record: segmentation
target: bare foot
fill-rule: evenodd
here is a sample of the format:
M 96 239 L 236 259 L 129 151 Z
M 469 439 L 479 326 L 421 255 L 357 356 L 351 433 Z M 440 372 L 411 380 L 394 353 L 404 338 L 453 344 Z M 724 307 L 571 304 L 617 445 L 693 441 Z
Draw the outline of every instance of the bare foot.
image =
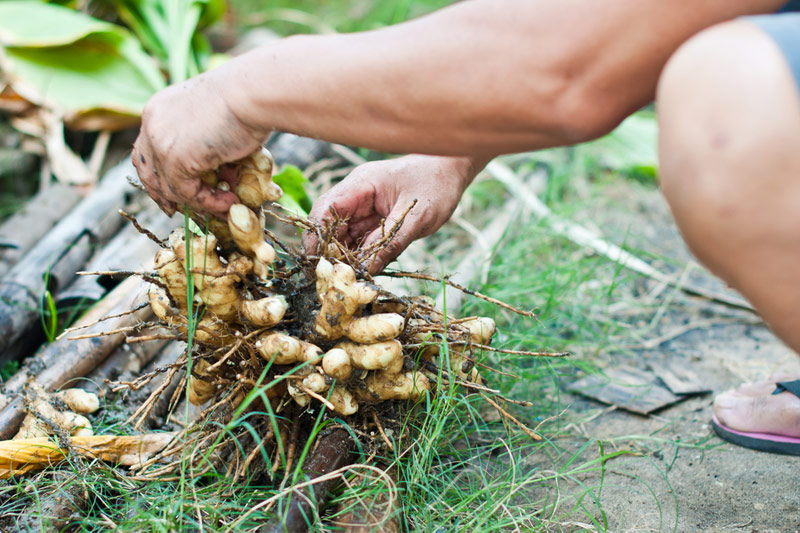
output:
M 714 413 L 721 424 L 737 431 L 752 433 L 767 433 L 795 437 L 800 437 L 800 398 L 787 391 L 773 395 L 777 381 L 789 381 L 800 379 L 799 374 L 778 374 L 765 381 L 744 384 L 736 389 L 722 393 L 715 398 L 713 408 Z

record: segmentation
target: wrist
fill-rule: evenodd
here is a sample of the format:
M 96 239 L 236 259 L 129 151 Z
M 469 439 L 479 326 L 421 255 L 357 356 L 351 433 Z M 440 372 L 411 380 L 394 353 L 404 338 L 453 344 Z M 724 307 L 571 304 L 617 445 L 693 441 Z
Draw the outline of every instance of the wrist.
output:
M 490 156 L 452 156 L 450 157 L 441 157 L 446 168 L 450 174 L 460 178 L 460 184 L 462 193 L 493 158 Z
M 274 131 L 283 131 L 309 137 L 320 137 L 315 130 L 316 122 L 326 120 L 320 110 L 321 103 L 320 80 L 325 79 L 323 69 L 323 51 L 339 36 L 295 35 L 255 49 L 229 62 L 231 70 L 220 73 L 223 83 L 233 86 L 228 104 L 238 121 L 265 138 Z

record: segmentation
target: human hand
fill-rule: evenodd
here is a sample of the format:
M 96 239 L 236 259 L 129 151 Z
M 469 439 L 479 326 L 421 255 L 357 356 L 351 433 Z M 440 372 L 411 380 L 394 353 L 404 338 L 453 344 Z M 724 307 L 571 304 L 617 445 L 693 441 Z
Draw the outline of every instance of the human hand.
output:
M 142 115 L 142 125 L 132 153 L 132 161 L 147 192 L 167 214 L 172 215 L 179 205 L 185 204 L 200 213 L 208 213 L 221 217 L 225 216 L 230 206 L 238 200 L 235 194 L 214 188 L 199 179 L 201 173 L 241 158 L 259 149 L 264 139 L 262 135 L 239 119 L 232 106 L 236 84 L 225 77 L 224 66 L 177 85 L 171 86 L 155 94 L 147 103 Z M 220 177 L 224 180 L 234 182 L 237 176 L 223 165 Z
M 338 239 L 350 248 L 363 248 L 381 239 L 383 232 L 381 221 L 385 219 L 384 227 L 388 230 L 417 199 L 416 204 L 407 215 L 397 234 L 366 267 L 374 274 L 380 271 L 415 240 L 432 234 L 450 218 L 464 191 L 487 161 L 463 157 L 446 157 L 411 155 L 396 159 L 366 163 L 353 170 L 350 175 L 319 198 L 314 204 L 309 217 L 318 223 L 332 218 L 331 209 L 348 221 L 339 227 Z M 307 231 L 303 237 L 304 248 L 308 251 L 317 250 L 317 236 Z

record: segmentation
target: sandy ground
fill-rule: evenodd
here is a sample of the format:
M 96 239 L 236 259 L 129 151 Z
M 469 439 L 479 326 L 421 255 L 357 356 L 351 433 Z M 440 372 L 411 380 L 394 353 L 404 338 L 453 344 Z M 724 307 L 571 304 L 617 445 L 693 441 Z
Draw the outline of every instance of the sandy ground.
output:
M 800 358 L 777 340 L 763 324 L 748 324 L 753 317 L 699 302 L 695 310 L 692 305 L 678 306 L 665 314 L 663 325 L 653 332 L 654 337 L 678 331 L 687 323 L 705 323 L 709 325 L 677 335 L 653 349 L 638 351 L 635 359 L 612 356 L 610 364 L 627 363 L 646 369 L 649 363 L 669 362 L 694 371 L 714 393 L 693 398 L 645 417 L 613 409 L 576 428 L 593 438 L 610 440 L 605 450 L 624 449 L 638 452 L 607 461 L 600 501 L 611 531 L 800 531 L 800 485 L 797 481 L 800 457 L 774 455 L 741 448 L 722 441 L 713 434 L 710 424 L 712 396 L 746 381 L 764 378 L 779 370 L 800 370 Z M 594 220 L 604 219 L 602 227 L 631 228 L 632 215 L 642 223 L 635 233 L 628 231 L 628 242 L 638 248 L 682 261 L 690 257 L 674 226 L 664 203 L 657 191 L 642 191 L 634 200 L 624 199 L 624 208 L 592 215 Z M 589 415 L 607 407 L 577 396 L 567 396 L 574 413 Z M 720 281 L 699 270 L 692 276 L 695 281 L 716 291 L 727 291 Z M 590 475 L 583 482 L 598 485 L 599 475 Z M 620 199 L 631 193 L 629 189 L 620 187 Z M 615 203 L 613 189 L 608 202 Z

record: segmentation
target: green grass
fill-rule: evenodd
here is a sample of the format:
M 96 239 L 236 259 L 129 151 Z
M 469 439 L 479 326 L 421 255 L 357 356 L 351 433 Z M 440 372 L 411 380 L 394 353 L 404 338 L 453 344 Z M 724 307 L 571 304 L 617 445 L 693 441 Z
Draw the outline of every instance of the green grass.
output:
M 356 469 L 348 477 L 349 487 L 334 497 L 327 518 L 341 514 L 355 500 L 368 501 L 395 490 L 410 531 L 482 531 L 558 529 L 579 521 L 600 530 L 608 529 L 609 518 L 601 502 L 608 472 L 621 466 L 631 450 L 627 441 L 610 443 L 577 434 L 569 427 L 584 414 L 568 411 L 561 385 L 581 371 L 593 372 L 624 350 L 619 341 L 631 338 L 637 327 L 608 311 L 610 304 L 625 301 L 640 307 L 640 317 L 649 318 L 655 310 L 636 301 L 636 277 L 604 259 L 589 254 L 552 232 L 542 220 L 518 219 L 493 257 L 482 292 L 523 308 L 536 307 L 536 320 L 523 318 L 470 298 L 457 314 L 493 316 L 500 333 L 494 345 L 508 349 L 571 351 L 574 357 L 559 359 L 484 354 L 479 361 L 517 377 L 482 372 L 511 399 L 533 402 L 533 407 L 504 407 L 544 437 L 536 442 L 499 416 L 480 396 L 449 388 L 419 407 L 405 423 L 418 437 L 406 447 L 380 458 L 391 469 L 394 481 Z M 83 530 L 164 531 L 196 529 L 219 531 L 253 528 L 271 515 L 254 507 L 279 493 L 281 488 L 258 479 L 236 484 L 218 474 L 192 480 L 183 470 L 180 483 L 136 482 L 103 464 L 76 459 L 61 469 L 68 473 L 67 482 L 48 472 L 0 483 L 0 516 L 10 516 L 38 506 L 52 492 L 74 485 L 86 505 L 69 524 L 71 529 Z M 625 140 L 639 138 L 648 125 L 637 121 L 634 132 L 619 132 L 600 143 L 514 159 L 519 174 L 546 166 L 549 177 L 542 197 L 554 211 L 568 217 L 591 208 L 609 179 L 632 178 L 631 187 L 652 187 L 653 156 L 644 148 L 632 152 Z M 314 31 L 360 31 L 395 23 L 447 5 L 450 1 L 281 1 L 231 0 L 234 22 L 242 27 L 267 23 L 281 34 Z M 474 211 L 490 211 L 502 205 L 507 195 L 499 181 L 487 180 L 474 184 L 466 200 Z M 128 432 L 113 396 L 106 399 L 102 414 L 94 422 L 99 434 Z M 649 434 L 635 438 L 637 454 L 658 452 L 674 444 Z M 246 428 L 247 419 L 239 419 L 228 431 Z M 668 473 L 669 459 L 655 465 Z M 704 442 L 681 444 L 705 449 Z M 653 509 L 662 505 L 653 493 Z M 300 479 L 296 468 L 287 479 Z M 642 481 L 641 491 L 653 491 Z M 450 238 L 446 230 L 438 239 Z

